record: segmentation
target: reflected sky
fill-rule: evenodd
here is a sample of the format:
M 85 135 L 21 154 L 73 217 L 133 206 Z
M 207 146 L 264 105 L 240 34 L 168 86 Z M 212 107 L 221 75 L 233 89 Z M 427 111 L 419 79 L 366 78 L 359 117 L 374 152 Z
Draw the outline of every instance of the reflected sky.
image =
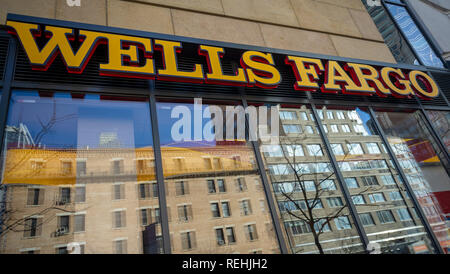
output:
M 11 97 L 11 102 L 7 126 L 18 127 L 22 124 L 29 132 L 35 144 L 48 148 L 84 148 L 115 147 L 128 148 L 152 146 L 152 140 L 150 120 L 149 105 L 147 101 L 119 101 L 102 99 L 99 95 L 86 95 L 84 99 L 72 98 L 71 94 L 67 92 L 56 93 L 51 97 L 40 97 L 37 91 L 14 91 Z
M 369 135 L 378 135 L 374 132 L 372 132 L 372 126 L 368 126 L 373 122 L 371 122 L 371 118 L 369 113 L 365 110 L 359 109 L 361 108 L 356 108 L 355 110 L 357 114 L 363 123 L 363 125 L 366 131 Z
M 213 141 L 209 142 L 205 140 L 204 135 L 201 141 L 194 141 L 194 131 L 195 123 L 199 123 L 199 119 L 194 119 L 194 103 L 174 103 L 158 102 L 157 105 L 157 111 L 159 131 L 161 146 L 189 147 L 210 146 L 215 146 L 217 142 Z M 171 118 L 172 111 L 176 106 L 181 106 L 186 107 L 189 111 L 191 117 L 187 120 L 190 122 L 190 139 L 193 141 L 175 141 L 171 133 L 174 123 L 183 118 L 183 115 L 178 116 L 180 117 Z M 202 118 L 201 120 L 202 130 L 209 121 L 211 121 L 211 118 Z M 208 104 L 202 104 L 202 117 L 206 109 L 207 110 Z M 225 122 L 225 116 L 224 119 Z
M 406 9 L 403 7 L 395 5 L 387 4 L 386 6 L 390 11 L 405 35 L 408 40 L 419 56 L 419 57 L 426 66 L 443 67 L 441 60 L 437 56 L 425 38 L 416 25 Z

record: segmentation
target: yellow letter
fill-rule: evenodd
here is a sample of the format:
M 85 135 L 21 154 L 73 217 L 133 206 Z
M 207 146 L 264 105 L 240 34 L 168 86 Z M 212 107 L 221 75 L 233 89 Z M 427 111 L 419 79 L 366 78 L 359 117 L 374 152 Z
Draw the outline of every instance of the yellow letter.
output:
M 239 85 L 246 84 L 247 82 L 244 70 L 242 68 L 238 68 L 237 72 L 234 76 L 228 75 L 224 75 L 223 72 L 220 60 L 224 54 L 224 49 L 219 47 L 208 46 L 204 45 L 200 45 L 199 50 L 199 54 L 205 56 L 207 60 L 208 65 L 209 73 L 206 74 L 206 82 L 211 83 L 232 84 Z
M 182 47 L 180 42 L 167 41 L 163 40 L 155 40 L 155 50 L 161 50 L 163 57 L 164 65 L 164 69 L 158 69 L 158 78 L 167 79 L 171 79 L 175 81 L 180 81 L 187 80 L 191 82 L 203 82 L 204 77 L 202 67 L 200 64 L 195 64 L 194 70 L 190 72 L 183 71 L 179 71 L 178 69 L 176 53 L 181 51 Z
M 286 56 L 285 63 L 292 66 L 297 81 L 294 85 L 294 90 L 311 91 L 316 91 L 319 87 L 317 80 L 319 80 L 319 74 L 318 76 L 319 71 L 323 71 L 324 67 L 320 59 L 307 58 L 294 56 Z
M 322 88 L 322 92 L 336 93 L 341 89 L 343 94 L 364 94 L 364 89 L 357 86 L 351 78 L 341 66 L 335 61 L 330 61 L 326 64 L 325 75 L 325 82 Z M 339 82 L 340 84 L 336 83 Z
M 74 31 L 71 29 L 51 26 L 47 26 L 45 30 L 51 33 L 51 37 L 42 50 L 39 49 L 33 36 L 31 31 L 40 31 L 38 24 L 32 24 L 12 21 L 8 21 L 7 25 L 13 28 L 17 34 L 21 42 L 34 70 L 47 70 L 56 56 L 57 50 L 59 49 L 69 72 L 76 73 L 81 73 L 88 61 L 88 57 L 92 54 L 93 50 L 101 35 L 100 33 L 88 31 L 80 31 L 80 36 L 84 36 L 84 40 L 81 45 L 76 54 L 74 54 L 73 50 L 68 40 L 68 36 L 73 35 Z
M 243 53 L 240 63 L 242 67 L 244 67 L 247 75 L 248 81 L 248 85 L 251 86 L 255 85 L 264 88 L 276 88 L 281 81 L 281 76 L 278 70 L 273 66 L 274 62 L 271 54 L 269 53 L 266 54 L 261 52 L 253 51 L 247 51 Z
M 373 67 L 369 65 L 359 64 L 353 63 L 349 63 L 346 65 L 354 70 L 349 73 L 353 74 L 354 78 L 352 79 L 358 79 L 360 84 L 360 88 L 364 91 L 361 92 L 372 93 L 377 92 L 382 95 L 385 94 L 390 94 L 389 89 L 384 86 L 380 80 L 379 74 L 377 70 Z M 376 87 L 369 85 L 368 81 L 371 81 Z M 369 71 L 369 74 L 365 74 L 363 70 Z
M 409 73 L 409 78 L 415 91 L 418 96 L 424 99 L 429 99 L 437 97 L 439 94 L 439 89 L 437 85 L 431 77 L 426 73 L 421 71 L 414 70 Z M 422 81 L 422 82 L 426 87 L 427 90 L 425 90 L 419 85 L 418 80 L 418 76 Z
M 105 33 L 104 35 L 108 41 L 109 64 L 100 64 L 100 75 L 109 75 L 116 76 L 116 75 L 128 77 L 150 79 L 154 78 L 155 72 L 153 59 L 150 59 L 152 52 L 151 39 L 145 38 L 135 37 Z M 138 48 L 139 46 L 144 52 L 145 61 L 143 65 L 138 67 L 139 63 Z M 125 65 L 123 61 L 128 61 L 130 65 Z
M 389 67 L 384 67 L 381 71 L 381 75 L 384 82 L 393 93 L 393 96 L 398 97 L 402 97 L 407 96 L 413 94 L 413 90 L 412 90 L 410 81 L 406 80 L 404 75 L 402 71 L 399 69 L 397 69 Z M 396 83 L 395 84 L 391 82 L 390 75 L 393 74 L 392 76 L 396 79 Z

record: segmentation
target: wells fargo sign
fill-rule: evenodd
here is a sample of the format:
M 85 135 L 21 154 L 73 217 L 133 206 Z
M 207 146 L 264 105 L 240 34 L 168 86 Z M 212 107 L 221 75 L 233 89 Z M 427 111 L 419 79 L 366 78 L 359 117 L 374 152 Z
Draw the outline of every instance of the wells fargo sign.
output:
M 181 42 L 85 30 L 54 26 L 8 20 L 7 24 L 10 33 L 17 35 L 28 57 L 33 69 L 46 71 L 59 53 L 66 65 L 68 73 L 82 73 L 99 44 L 106 44 L 108 49 L 108 63 L 100 64 L 99 70 L 101 75 L 150 79 L 225 85 L 256 86 L 268 89 L 276 88 L 283 80 L 276 65 L 288 65 L 297 79 L 292 89 L 303 91 L 315 91 L 320 90 L 325 93 L 336 93 L 364 95 L 392 96 L 399 97 L 418 96 L 424 99 L 430 99 L 438 96 L 439 90 L 432 78 L 426 72 L 415 70 L 408 71 L 391 67 L 376 67 L 365 64 L 316 59 L 290 55 L 285 55 L 285 64 L 275 64 L 272 54 L 251 50 L 243 52 L 240 59 L 240 66 L 235 71 L 234 75 L 225 74 L 221 65 L 221 59 L 226 55 L 224 48 L 215 46 L 199 44 L 198 49 L 198 54 L 206 59 L 208 67 L 204 69 L 201 64 L 195 64 L 191 70 L 181 70 L 178 65 L 177 56 L 184 54 Z M 163 68 L 155 68 L 154 51 L 160 51 L 162 54 Z M 46 40 L 46 44 L 39 47 L 36 38 L 43 35 Z M 76 38 L 79 45 L 75 52 L 71 44 Z M 139 54 L 143 54 L 143 58 L 139 58 Z M 319 81 L 322 76 L 324 81 Z

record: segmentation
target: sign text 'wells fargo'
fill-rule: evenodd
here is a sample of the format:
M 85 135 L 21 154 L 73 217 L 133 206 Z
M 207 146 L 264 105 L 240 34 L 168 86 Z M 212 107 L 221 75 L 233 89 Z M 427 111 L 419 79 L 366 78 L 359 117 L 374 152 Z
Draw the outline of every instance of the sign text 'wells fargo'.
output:
M 17 35 L 25 51 L 34 70 L 47 70 L 59 53 L 60 53 L 69 73 L 82 73 L 92 55 L 99 44 L 106 44 L 108 49 L 108 63 L 100 64 L 99 70 L 101 75 L 163 80 L 172 81 L 244 86 L 256 86 L 268 89 L 276 88 L 282 81 L 281 75 L 275 64 L 272 54 L 252 50 L 244 51 L 240 59 L 240 66 L 235 71 L 234 75 L 224 74 L 220 60 L 226 55 L 224 48 L 210 45 L 198 45 L 198 54 L 205 57 L 209 68 L 203 68 L 201 64 L 196 64 L 192 70 L 188 71 L 179 69 L 177 56 L 183 54 L 183 50 L 181 42 L 92 31 L 46 25 L 42 26 L 38 24 L 14 21 L 8 21 L 9 32 Z M 438 96 L 439 90 L 435 82 L 427 73 L 417 70 L 407 71 L 391 67 L 376 67 L 365 64 L 327 60 L 287 55 L 284 64 L 290 66 L 296 78 L 293 89 L 303 91 L 315 91 L 320 90 L 325 93 L 337 93 L 363 95 L 377 95 L 383 97 L 390 95 L 397 97 L 407 97 L 415 95 L 425 99 L 430 99 Z M 163 68 L 157 69 L 153 57 L 154 51 L 160 51 L 163 59 Z M 43 35 L 47 40 L 43 47 L 38 46 L 36 38 Z M 79 46 L 75 53 L 71 43 L 74 39 L 78 39 Z M 144 58 L 139 58 L 140 52 Z M 322 76 L 324 81 L 319 81 Z

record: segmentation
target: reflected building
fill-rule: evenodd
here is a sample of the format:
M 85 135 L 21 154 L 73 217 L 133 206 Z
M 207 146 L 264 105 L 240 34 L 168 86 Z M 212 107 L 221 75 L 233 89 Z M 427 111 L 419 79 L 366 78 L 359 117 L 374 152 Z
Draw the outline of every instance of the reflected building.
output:
M 161 252 L 161 234 L 158 192 L 154 170 L 154 153 L 152 148 L 127 149 L 123 148 L 67 149 L 29 149 L 8 149 L 4 175 L 5 197 L 8 202 L 2 219 L 7 227 L 17 222 L 21 223 L 2 235 L 2 253 L 65 253 L 70 242 L 80 243 L 82 253 L 143 253 L 145 245 L 158 246 L 157 252 Z M 168 147 L 163 148 L 166 191 L 171 239 L 174 253 L 223 253 L 278 252 L 278 244 L 273 235 L 273 229 L 259 175 L 256 169 L 252 151 L 234 143 L 224 142 L 213 146 L 190 144 L 190 148 Z M 154 233 L 144 240 L 142 232 L 150 226 L 155 226 Z
M 272 182 L 275 197 L 278 202 L 281 216 L 293 253 L 319 253 L 318 248 L 309 225 L 310 218 L 305 218 L 302 209 L 307 212 L 305 201 L 315 202 L 317 206 L 312 209 L 310 214 L 316 222 L 314 226 L 317 233 L 320 223 L 326 222 L 325 228 L 319 238 L 325 253 L 350 253 L 361 252 L 358 234 L 352 231 L 353 223 L 348 213 L 341 189 L 335 178 L 333 169 L 328 163 L 328 158 L 318 132 L 310 109 L 303 106 L 298 108 L 280 108 L 280 132 L 284 132 L 279 146 L 267 145 L 262 149 Z M 370 241 L 380 244 L 383 253 L 415 253 L 432 252 L 433 248 L 402 181 L 390 158 L 367 113 L 360 109 L 329 108 L 318 109 L 318 113 L 344 179 L 364 228 Z M 299 168 L 300 172 L 293 172 L 291 166 Z M 440 239 L 445 243 L 446 237 Z
M 14 147 L 18 148 L 31 146 L 35 146 L 33 138 L 30 133 L 28 129 L 24 124 L 21 123 L 17 126 L 6 126 L 5 131 L 5 139 L 4 143 L 5 143 L 7 147 Z
M 445 157 L 439 157 L 436 148 L 437 144 L 425 137 L 424 130 L 426 127 L 420 115 L 415 113 L 407 117 L 389 112 L 379 113 L 380 124 L 384 127 L 388 129 L 388 136 L 389 142 L 405 174 L 424 213 L 436 236 L 443 246 L 448 246 L 448 240 L 450 233 L 450 226 L 446 223 L 446 219 L 449 212 L 447 204 L 450 181 L 441 161 Z M 418 123 L 419 127 L 415 124 Z

